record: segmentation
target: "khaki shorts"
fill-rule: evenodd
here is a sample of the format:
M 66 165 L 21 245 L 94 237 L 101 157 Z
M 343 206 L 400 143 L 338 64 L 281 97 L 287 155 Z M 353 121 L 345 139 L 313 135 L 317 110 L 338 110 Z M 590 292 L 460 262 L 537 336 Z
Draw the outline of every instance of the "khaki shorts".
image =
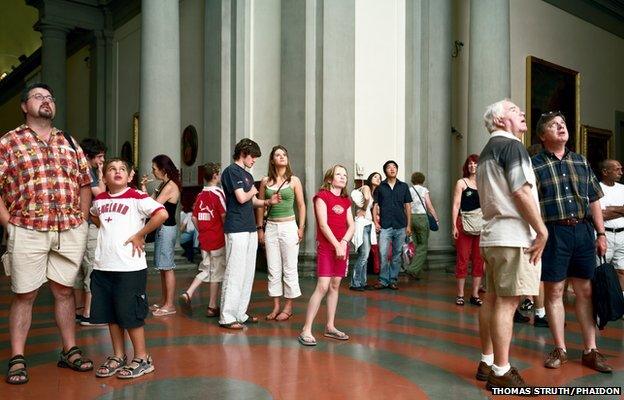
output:
M 202 257 L 202 261 L 198 266 L 200 271 L 196 277 L 206 283 L 211 282 L 222 282 L 224 278 L 225 266 L 225 245 L 222 248 L 210 251 L 201 250 Z
M 73 285 L 74 289 L 81 289 L 90 294 L 90 289 L 91 273 L 92 273 L 95 260 L 95 252 L 97 245 L 97 240 L 99 231 L 97 226 L 93 224 L 88 224 L 88 232 L 85 253 L 75 281 Z
M 529 254 L 525 253 L 526 248 L 512 247 L 481 247 L 481 255 L 486 265 L 486 283 L 488 290 L 492 290 L 498 296 L 515 296 L 530 295 L 535 296 L 539 294 L 539 288 L 541 273 L 541 261 L 534 265 L 529 262 Z
M 48 279 L 68 287 L 73 287 L 85 250 L 87 235 L 87 224 L 86 222 L 75 228 L 60 232 L 60 249 L 59 245 L 59 233 L 55 231 L 34 231 L 9 224 L 7 229 L 9 236 L 7 244 L 7 251 L 9 255 L 11 274 L 11 288 L 14 293 L 26 293 L 34 291 L 43 285 Z

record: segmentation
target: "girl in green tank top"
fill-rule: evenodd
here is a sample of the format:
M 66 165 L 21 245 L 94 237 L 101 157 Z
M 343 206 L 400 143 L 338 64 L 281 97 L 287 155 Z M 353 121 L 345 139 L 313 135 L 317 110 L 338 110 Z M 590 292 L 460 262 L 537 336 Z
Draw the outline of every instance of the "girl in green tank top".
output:
M 268 198 L 279 191 L 282 200 L 278 204 L 265 208 L 256 209 L 256 224 L 258 228 L 258 239 L 260 244 L 265 246 L 266 252 L 269 282 L 268 287 L 269 296 L 273 298 L 273 310 L 266 316 L 267 320 L 285 321 L 291 317 L 293 312 L 292 300 L 301 295 L 298 278 L 298 269 L 297 264 L 299 244 L 303 237 L 305 226 L 306 209 L 301 181 L 292 173 L 286 148 L 280 145 L 273 147 L 269 158 L 268 175 L 261 180 L 258 196 L 262 199 Z M 280 300 L 281 296 L 285 299 L 283 309 Z M 267 225 L 263 228 L 265 220 Z

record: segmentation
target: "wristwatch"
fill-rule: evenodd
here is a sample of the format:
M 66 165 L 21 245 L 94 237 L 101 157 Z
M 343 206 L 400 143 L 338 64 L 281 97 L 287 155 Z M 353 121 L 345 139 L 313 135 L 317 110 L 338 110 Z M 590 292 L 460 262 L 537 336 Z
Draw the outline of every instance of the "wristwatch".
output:
M 606 236 L 606 233 L 604 232 L 598 232 L 597 231 L 596 236 Z

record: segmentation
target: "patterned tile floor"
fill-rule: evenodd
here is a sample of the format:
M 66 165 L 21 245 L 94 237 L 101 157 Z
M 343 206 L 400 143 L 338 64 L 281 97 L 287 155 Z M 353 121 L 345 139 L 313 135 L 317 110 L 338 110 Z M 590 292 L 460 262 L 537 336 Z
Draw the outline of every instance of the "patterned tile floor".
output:
M 51 295 L 47 288 L 43 288 L 36 303 L 27 349 L 31 383 L 15 387 L 0 382 L 0 399 L 39 399 L 43 398 L 86 399 L 371 399 L 481 399 L 491 396 L 474 377 L 480 351 L 476 318 L 477 308 L 470 305 L 459 307 L 454 305 L 454 277 L 439 270 L 427 272 L 420 282 L 401 282 L 400 291 L 351 292 L 344 281 L 338 308 L 337 326 L 352 336 L 348 342 L 340 342 L 322 338 L 325 310 L 321 307 L 314 329 L 319 345 L 312 348 L 301 347 L 296 340 L 302 324 L 307 302 L 316 282 L 312 279 L 301 279 L 304 296 L 295 302 L 295 315 L 287 322 L 261 322 L 238 333 L 217 327 L 216 320 L 203 317 L 208 294 L 206 286 L 202 286 L 194 299 L 193 316 L 186 316 L 179 312 L 172 316 L 148 319 L 146 327 L 149 350 L 155 362 L 156 372 L 135 380 L 123 381 L 114 378 L 96 379 L 92 373 L 78 373 L 56 367 L 60 341 L 54 322 Z M 529 324 L 515 324 L 512 361 L 529 383 L 540 386 L 622 386 L 624 382 L 624 331 L 622 321 L 612 322 L 599 335 L 598 344 L 616 370 L 613 374 L 600 374 L 581 366 L 579 361 L 582 347 L 579 325 L 573 317 L 571 298 L 566 306 L 568 310 L 566 335 L 571 361 L 559 370 L 546 370 L 541 362 L 552 342 L 547 328 L 535 328 Z M 107 328 L 80 327 L 77 334 L 79 344 L 98 365 L 111 350 Z M 5 366 L 10 355 L 7 317 L 11 297 L 7 277 L 0 278 L 0 365 Z M 250 309 L 251 314 L 263 316 L 269 312 L 272 302 L 266 295 L 266 274 L 257 273 Z M 160 279 L 156 274 L 149 274 L 150 300 L 158 299 Z M 193 277 L 194 271 L 177 271 L 178 288 L 186 287 Z M 622 397 L 589 396 L 587 398 L 618 398 Z

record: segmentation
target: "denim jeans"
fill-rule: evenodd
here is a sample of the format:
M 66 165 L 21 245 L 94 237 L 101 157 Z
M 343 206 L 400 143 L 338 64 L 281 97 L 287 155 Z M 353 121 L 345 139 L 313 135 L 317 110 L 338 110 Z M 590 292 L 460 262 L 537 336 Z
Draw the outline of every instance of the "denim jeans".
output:
M 350 286 L 353 287 L 364 287 L 367 282 L 367 263 L 371 247 L 371 243 L 370 239 L 372 224 L 364 227 L 363 239 L 362 243 L 358 249 L 358 256 L 353 268 L 352 276 Z
M 379 279 L 380 283 L 385 286 L 397 282 L 398 276 L 400 270 L 401 262 L 402 246 L 405 242 L 406 230 L 405 228 L 384 228 L 386 229 L 381 229 L 379 242 L 381 262 L 382 264 Z M 390 263 L 387 259 L 389 243 L 392 243 L 392 260 Z

